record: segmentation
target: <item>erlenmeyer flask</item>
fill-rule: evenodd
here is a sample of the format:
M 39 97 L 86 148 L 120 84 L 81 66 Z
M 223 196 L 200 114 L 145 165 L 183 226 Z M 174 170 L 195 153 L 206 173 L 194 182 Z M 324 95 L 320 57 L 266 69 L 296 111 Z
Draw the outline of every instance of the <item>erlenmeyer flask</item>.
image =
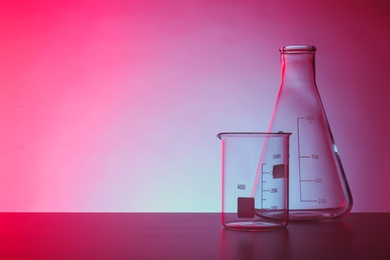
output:
M 289 216 L 291 220 L 314 220 L 340 217 L 349 213 L 352 207 L 352 197 L 341 162 L 315 82 L 315 54 L 316 48 L 312 46 L 287 46 L 281 48 L 281 84 L 271 122 L 269 132 L 292 132 L 290 143 Z

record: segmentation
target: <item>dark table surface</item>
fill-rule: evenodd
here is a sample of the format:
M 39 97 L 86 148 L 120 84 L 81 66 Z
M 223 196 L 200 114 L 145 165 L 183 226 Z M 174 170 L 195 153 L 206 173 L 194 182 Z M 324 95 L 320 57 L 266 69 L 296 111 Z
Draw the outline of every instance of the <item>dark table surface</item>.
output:
M 191 259 L 390 259 L 390 213 L 353 213 L 343 219 L 319 222 L 299 223 L 290 223 L 287 227 L 276 231 L 258 232 L 248 232 L 225 230 L 220 223 L 220 214 L 214 213 L 0 213 L 0 259 L 182 259 L 186 260 Z

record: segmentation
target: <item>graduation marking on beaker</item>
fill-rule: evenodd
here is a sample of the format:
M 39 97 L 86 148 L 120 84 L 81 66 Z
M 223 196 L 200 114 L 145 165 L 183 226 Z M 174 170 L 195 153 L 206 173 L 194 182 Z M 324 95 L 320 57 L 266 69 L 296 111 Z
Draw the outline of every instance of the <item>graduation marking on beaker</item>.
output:
M 276 173 L 277 175 L 275 178 L 275 166 L 279 169 L 281 165 L 273 165 L 273 170 L 264 170 L 264 166 L 268 163 L 262 163 L 261 168 L 262 181 L 261 184 L 262 196 L 261 207 L 262 209 L 271 210 L 275 210 L 279 208 L 283 205 L 274 205 L 272 204 L 276 201 L 272 198 L 277 195 L 278 195 L 279 191 L 278 187 L 276 186 L 275 185 L 275 179 L 282 178 L 281 173 Z M 268 183 L 267 179 L 271 179 Z M 270 184 L 273 185 L 273 186 L 268 185 Z M 284 173 L 283 176 L 284 178 Z

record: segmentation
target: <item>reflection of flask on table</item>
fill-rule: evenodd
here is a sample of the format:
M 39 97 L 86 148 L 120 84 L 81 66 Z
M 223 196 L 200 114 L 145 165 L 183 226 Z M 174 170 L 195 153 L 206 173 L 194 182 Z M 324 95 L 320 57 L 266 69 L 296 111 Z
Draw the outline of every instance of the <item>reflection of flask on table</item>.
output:
M 287 46 L 281 48 L 281 68 L 282 74 L 281 83 L 269 131 L 274 132 L 283 131 L 292 133 L 290 140 L 290 163 L 289 196 L 290 220 L 304 220 L 332 218 L 348 214 L 352 207 L 352 198 L 340 159 L 315 82 L 315 62 L 314 58 L 316 49 L 314 46 Z

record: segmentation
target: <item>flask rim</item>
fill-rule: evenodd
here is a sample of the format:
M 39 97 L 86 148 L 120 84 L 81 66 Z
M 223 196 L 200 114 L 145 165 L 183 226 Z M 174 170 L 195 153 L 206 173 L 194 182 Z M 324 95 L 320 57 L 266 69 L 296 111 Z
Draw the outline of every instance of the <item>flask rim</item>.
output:
M 315 53 L 317 49 L 316 48 L 315 46 L 311 45 L 287 45 L 289 46 L 284 46 L 280 48 L 280 52 L 283 54 L 288 54 L 305 53 Z

